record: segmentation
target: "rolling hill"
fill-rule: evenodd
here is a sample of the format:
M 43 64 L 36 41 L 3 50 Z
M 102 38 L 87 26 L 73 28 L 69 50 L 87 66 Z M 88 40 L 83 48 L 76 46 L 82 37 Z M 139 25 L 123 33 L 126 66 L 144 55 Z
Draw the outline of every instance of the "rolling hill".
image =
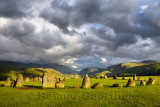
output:
M 160 62 L 152 61 L 144 61 L 140 62 L 137 62 L 123 63 L 107 67 L 107 70 L 111 72 L 111 75 L 115 74 L 120 75 L 136 74 L 139 75 L 160 75 Z
M 51 64 L 53 65 L 49 64 L 45 64 L 31 63 L 24 63 L 20 62 L 6 61 L 0 61 L 0 68 L 7 68 L 11 67 L 24 68 L 51 68 L 56 70 L 64 74 L 75 74 L 76 72 L 77 71 L 73 70 L 70 68 L 66 66 L 57 64 Z

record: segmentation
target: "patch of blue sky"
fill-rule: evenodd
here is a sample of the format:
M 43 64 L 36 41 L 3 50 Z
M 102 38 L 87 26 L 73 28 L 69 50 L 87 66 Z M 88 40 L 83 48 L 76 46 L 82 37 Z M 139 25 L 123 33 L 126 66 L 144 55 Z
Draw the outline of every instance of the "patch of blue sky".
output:
M 99 28 L 101 26 L 97 24 L 91 24 L 91 26 L 95 28 Z

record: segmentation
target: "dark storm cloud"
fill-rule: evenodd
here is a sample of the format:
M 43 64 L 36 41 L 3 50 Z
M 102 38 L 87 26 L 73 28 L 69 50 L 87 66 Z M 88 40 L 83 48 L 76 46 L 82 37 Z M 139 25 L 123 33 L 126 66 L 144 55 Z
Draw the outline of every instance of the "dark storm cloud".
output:
M 74 4 L 73 2 L 70 6 L 69 1 L 59 0 L 53 0 L 51 4 L 51 8 L 47 8 L 42 11 L 40 15 L 42 17 L 48 20 L 58 26 L 61 30 L 66 31 L 67 31 L 69 26 L 79 27 L 84 24 L 95 23 L 104 24 L 111 27 L 112 29 L 113 27 L 115 31 L 120 32 L 125 32 L 130 30 L 128 26 L 130 26 L 129 23 L 129 16 L 132 12 L 136 5 L 136 0 L 134 1 L 124 0 L 126 1 L 122 2 L 118 0 L 110 1 L 112 0 L 76 0 Z
M 31 4 L 35 1 L 31 2 L 27 1 L 29 0 L 0 0 L 0 16 L 2 17 L 6 17 L 13 18 L 11 17 L 16 18 L 26 16 L 27 13 L 28 15 L 27 11 L 32 8 L 32 5 Z

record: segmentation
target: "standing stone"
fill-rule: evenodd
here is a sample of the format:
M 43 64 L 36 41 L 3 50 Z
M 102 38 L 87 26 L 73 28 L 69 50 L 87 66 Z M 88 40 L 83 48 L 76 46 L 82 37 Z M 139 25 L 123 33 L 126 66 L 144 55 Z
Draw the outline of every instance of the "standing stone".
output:
M 10 87 L 15 87 L 16 81 L 17 80 L 13 80 L 11 83 Z
M 42 78 L 40 77 L 38 77 L 38 81 L 42 81 Z
M 130 78 L 129 78 L 128 82 L 126 86 L 129 87 L 134 87 L 136 85 L 135 81 Z
M 117 75 L 115 73 L 113 76 L 113 79 L 117 79 Z
M 104 77 L 100 76 L 100 80 L 101 79 Z
M 15 87 L 21 87 L 23 84 L 23 76 L 20 74 L 18 74 L 16 81 Z
M 4 86 L 10 86 L 11 84 L 10 78 L 7 78 L 7 79 L 4 84 Z
M 25 82 L 30 82 L 30 80 L 28 76 L 25 80 Z
M 147 85 L 153 85 L 155 83 L 156 79 L 154 78 L 149 78 L 149 81 L 148 79 Z
M 140 82 L 140 86 L 145 86 L 146 85 L 146 81 L 145 80 L 141 80 Z
M 44 73 L 42 77 L 42 87 L 45 88 L 55 88 L 55 84 L 56 80 L 55 79 L 54 74 L 48 73 Z
M 104 79 L 107 79 L 107 75 L 104 75 Z
M 103 84 L 101 83 L 96 83 L 91 87 L 94 88 L 103 88 Z
M 90 79 L 86 73 L 86 77 L 84 79 L 83 77 L 82 88 L 90 88 L 91 86 Z
M 85 77 L 88 77 L 88 74 L 86 74 Z
M 136 80 L 136 74 L 133 75 L 133 80 Z
M 35 76 L 34 81 L 38 81 L 38 77 L 36 77 Z
M 125 77 L 121 78 L 124 80 L 125 80 Z
M 138 81 L 141 81 L 142 80 L 141 77 L 138 77 Z
M 55 84 L 56 88 L 65 88 L 65 86 L 63 82 L 60 81 Z
M 75 74 L 75 79 L 78 79 L 79 78 L 78 74 Z

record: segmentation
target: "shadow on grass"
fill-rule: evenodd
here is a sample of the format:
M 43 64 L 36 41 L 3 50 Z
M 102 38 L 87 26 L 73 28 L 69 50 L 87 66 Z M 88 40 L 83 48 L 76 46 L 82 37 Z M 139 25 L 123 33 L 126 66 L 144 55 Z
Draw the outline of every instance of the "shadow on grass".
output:
M 38 86 L 30 85 L 22 85 L 25 87 L 38 89 L 42 89 L 42 86 Z
M 0 84 L 0 87 L 4 87 L 4 84 Z

